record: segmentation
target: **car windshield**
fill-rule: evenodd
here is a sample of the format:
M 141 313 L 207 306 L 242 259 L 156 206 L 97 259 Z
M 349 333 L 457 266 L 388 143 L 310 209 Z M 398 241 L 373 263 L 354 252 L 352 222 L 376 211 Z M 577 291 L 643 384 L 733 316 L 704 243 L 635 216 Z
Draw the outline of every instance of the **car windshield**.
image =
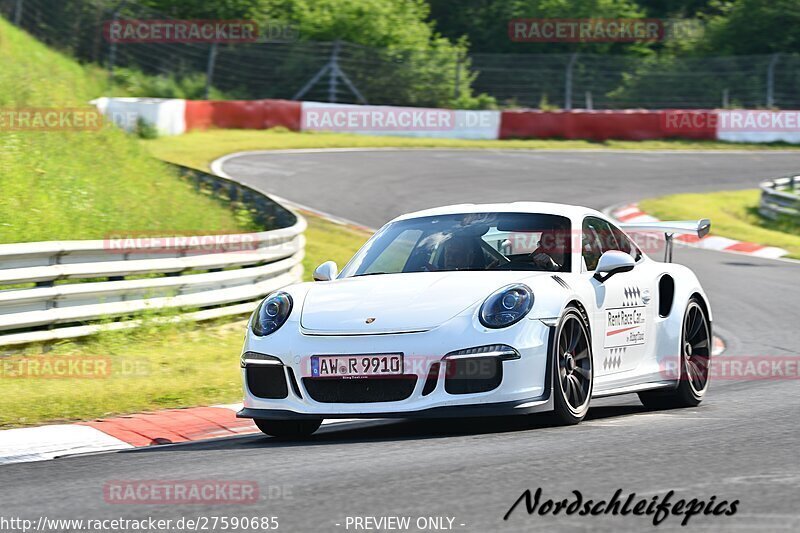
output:
M 568 218 L 556 215 L 519 213 L 470 213 L 414 218 L 391 223 L 379 231 L 354 257 L 342 271 L 341 277 L 350 277 L 398 273 L 452 271 L 484 271 L 507 270 L 567 272 L 570 268 L 570 222 Z

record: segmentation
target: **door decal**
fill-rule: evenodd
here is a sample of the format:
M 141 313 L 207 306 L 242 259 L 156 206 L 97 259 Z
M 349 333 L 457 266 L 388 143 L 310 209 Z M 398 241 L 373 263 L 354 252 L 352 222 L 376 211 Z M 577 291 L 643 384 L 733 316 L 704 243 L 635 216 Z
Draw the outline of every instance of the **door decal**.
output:
M 624 356 L 626 350 L 625 346 L 621 348 L 610 348 L 608 356 L 604 358 L 603 364 L 603 368 L 605 371 L 618 369 L 622 365 Z
M 626 286 L 623 290 L 623 295 L 621 307 L 610 308 L 606 311 L 604 348 L 617 348 L 645 344 L 646 306 L 642 299 L 642 290 L 637 286 Z

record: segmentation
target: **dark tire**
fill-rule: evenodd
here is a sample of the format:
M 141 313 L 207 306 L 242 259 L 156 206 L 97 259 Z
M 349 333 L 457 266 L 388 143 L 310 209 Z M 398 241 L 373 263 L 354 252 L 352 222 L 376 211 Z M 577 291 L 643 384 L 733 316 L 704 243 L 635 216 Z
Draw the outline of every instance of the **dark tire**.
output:
M 557 423 L 564 425 L 578 424 L 587 414 L 593 388 L 593 363 L 588 321 L 578 308 L 569 305 L 563 314 L 556 330 L 553 353 L 553 375 L 554 417 Z
M 712 341 L 710 324 L 703 307 L 697 299 L 692 298 L 687 305 L 682 328 L 681 341 L 680 376 L 677 388 L 667 391 L 650 391 L 639 393 L 640 400 L 645 407 L 656 409 L 665 409 L 694 407 L 700 404 L 708 388 Z
M 256 425 L 264 434 L 282 439 L 300 439 L 311 436 L 322 424 L 323 419 L 297 420 L 274 420 L 254 419 Z

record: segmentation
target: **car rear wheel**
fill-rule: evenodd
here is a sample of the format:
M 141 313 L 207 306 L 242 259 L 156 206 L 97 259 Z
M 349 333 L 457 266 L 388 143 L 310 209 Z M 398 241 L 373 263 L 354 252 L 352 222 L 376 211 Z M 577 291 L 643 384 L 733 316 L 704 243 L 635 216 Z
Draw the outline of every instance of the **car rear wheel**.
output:
M 647 407 L 657 409 L 665 409 L 697 406 L 701 403 L 709 384 L 709 372 L 712 342 L 710 325 L 705 312 L 698 300 L 693 298 L 689 302 L 686 309 L 682 330 L 681 343 L 680 373 L 678 387 L 669 391 L 651 391 L 639 393 L 640 401 Z
M 298 439 L 307 437 L 313 434 L 321 425 L 323 421 L 322 419 L 298 420 L 274 420 L 254 419 L 256 425 L 264 434 L 278 438 L 285 439 Z
M 588 410 L 593 388 L 593 374 L 592 353 L 587 320 L 576 306 L 569 306 L 565 311 L 558 326 L 555 337 L 553 389 L 554 401 L 554 414 L 558 423 L 566 425 L 578 424 L 585 417 Z

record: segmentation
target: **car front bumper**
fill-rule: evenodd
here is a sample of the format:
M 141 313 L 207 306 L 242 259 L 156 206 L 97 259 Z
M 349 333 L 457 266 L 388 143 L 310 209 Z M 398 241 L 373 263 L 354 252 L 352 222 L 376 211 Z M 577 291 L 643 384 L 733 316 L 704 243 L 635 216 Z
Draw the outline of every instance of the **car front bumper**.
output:
M 433 330 L 418 333 L 354 336 L 318 336 L 301 334 L 288 323 L 281 330 L 268 337 L 260 338 L 248 333 L 243 351 L 271 356 L 277 359 L 287 382 L 281 398 L 266 398 L 253 392 L 259 385 L 248 373 L 253 366 L 242 367 L 244 387 L 244 408 L 238 413 L 238 417 L 259 419 L 464 417 L 521 414 L 552 410 L 549 348 L 554 329 L 538 319 L 526 319 L 509 328 L 498 330 L 477 330 L 471 321 L 465 316 Z M 351 398 L 338 401 L 329 395 L 321 399 L 310 369 L 311 356 L 318 355 L 395 354 L 403 353 L 405 374 L 410 392 L 398 400 L 355 401 Z M 505 345 L 515 348 L 519 358 L 499 361 L 502 377 L 494 388 L 481 392 L 453 393 L 452 376 L 443 360 L 446 355 L 455 351 L 487 345 Z M 342 386 L 371 387 L 361 380 L 345 381 L 338 378 L 334 378 Z M 431 367 L 440 364 L 432 385 Z M 394 382 L 384 381 L 387 386 L 396 387 Z

